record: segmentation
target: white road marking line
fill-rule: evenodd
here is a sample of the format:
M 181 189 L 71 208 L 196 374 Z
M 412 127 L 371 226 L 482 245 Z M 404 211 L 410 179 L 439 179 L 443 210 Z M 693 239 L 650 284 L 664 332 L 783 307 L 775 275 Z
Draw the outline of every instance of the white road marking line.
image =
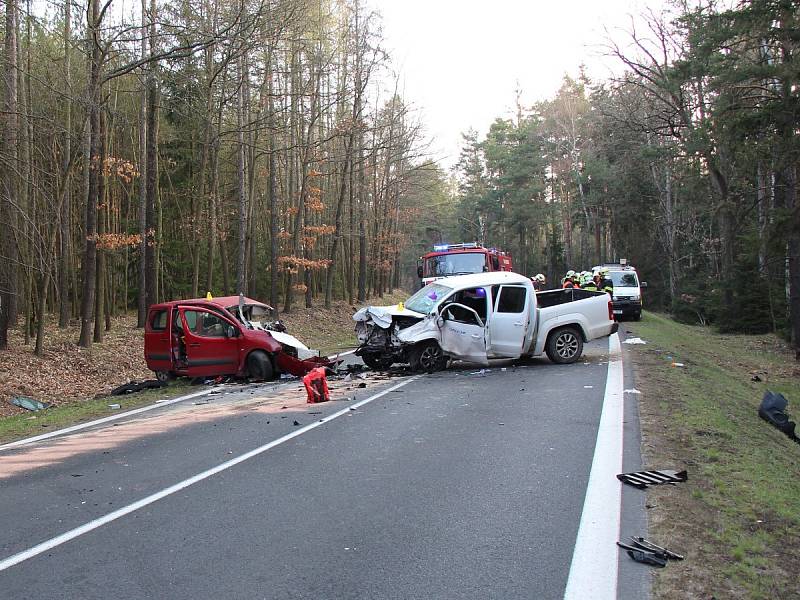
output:
M 397 383 L 393 386 L 282 437 L 171 486 L 101 517 L 0 561 L 0 572 L 47 551 L 122 517 L 219 473 L 303 434 L 321 425 L 346 414 L 414 381 L 421 376 L 415 376 Z
M 197 392 L 169 400 L 159 400 L 152 405 L 147 406 L 72 426 L 31 437 L 0 445 L 0 451 L 15 448 L 81 430 L 141 413 L 205 395 L 209 394 L 213 390 L 202 390 Z M 326 357 L 332 360 L 338 357 L 346 356 L 355 352 L 355 349 Z
M 565 600 L 581 600 L 589 597 L 595 600 L 615 600 L 617 596 L 618 564 L 618 549 L 615 544 L 618 539 L 620 526 L 621 484 L 615 477 L 622 469 L 624 399 L 623 388 L 623 366 L 618 333 L 609 337 L 609 357 L 606 387 L 594 454 L 588 485 L 564 597 Z

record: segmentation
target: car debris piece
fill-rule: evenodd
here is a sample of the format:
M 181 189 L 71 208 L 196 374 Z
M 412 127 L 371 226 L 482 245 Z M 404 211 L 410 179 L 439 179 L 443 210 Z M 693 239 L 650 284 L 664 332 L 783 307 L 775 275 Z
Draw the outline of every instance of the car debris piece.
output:
M 678 482 L 685 482 L 688 478 L 687 471 L 661 470 L 650 470 L 646 471 L 618 474 L 617 479 L 624 483 L 640 489 L 645 489 L 649 486 L 653 485 L 668 484 L 673 485 Z
M 642 339 L 638 337 L 632 337 L 634 338 L 629 338 L 625 339 L 622 343 L 624 344 L 639 345 L 641 345 L 648 343 Z
M 148 389 L 156 389 L 168 386 L 166 382 L 155 379 L 151 380 L 147 380 L 140 382 L 134 380 L 126 384 L 119 386 L 110 392 L 112 396 L 115 396 L 139 392 Z
M 759 416 L 782 432 L 788 437 L 794 441 L 800 443 L 800 439 L 795 432 L 795 422 L 790 420 L 786 410 L 788 403 L 787 399 L 781 394 L 767 390 L 765 393 L 758 411 Z
M 683 556 L 657 545 L 642 537 L 638 536 L 631 536 L 630 538 L 633 545 L 646 551 L 651 552 L 662 558 L 670 560 L 684 560 Z
M 666 567 L 667 563 L 666 559 L 661 557 L 656 554 L 618 541 L 617 544 L 620 548 L 625 549 L 628 555 L 637 562 L 661 568 Z
M 42 402 L 28 397 L 19 396 L 11 398 L 10 403 L 21 408 L 32 411 L 39 411 L 51 407 L 53 404 Z
M 642 392 L 635 388 L 630 388 L 632 389 L 627 389 L 623 390 L 623 393 L 628 393 L 638 395 Z
M 121 408 L 121 405 L 116 403 L 112 404 L 110 404 L 109 403 L 108 408 L 112 410 L 116 410 Z

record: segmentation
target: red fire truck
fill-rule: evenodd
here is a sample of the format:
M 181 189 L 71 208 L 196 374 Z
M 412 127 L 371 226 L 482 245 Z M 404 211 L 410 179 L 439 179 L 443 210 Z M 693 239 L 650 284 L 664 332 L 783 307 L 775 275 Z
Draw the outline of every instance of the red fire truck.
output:
M 512 271 L 512 258 L 510 253 L 493 248 L 486 248 L 475 242 L 469 243 L 434 245 L 433 251 L 426 254 L 419 259 L 418 263 L 417 272 L 423 286 L 437 279 L 454 275 L 501 271 Z

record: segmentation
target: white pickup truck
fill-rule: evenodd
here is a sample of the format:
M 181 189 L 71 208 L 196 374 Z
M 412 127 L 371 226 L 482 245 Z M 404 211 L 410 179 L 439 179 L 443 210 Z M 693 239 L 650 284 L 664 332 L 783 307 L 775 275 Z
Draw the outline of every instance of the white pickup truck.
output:
M 424 287 L 402 304 L 388 307 L 365 307 L 354 314 L 356 334 L 360 344 L 355 353 L 370 367 L 377 369 L 387 368 L 395 363 L 409 363 L 413 370 L 433 371 L 445 368 L 449 358 L 485 365 L 489 359 L 509 359 L 546 354 L 554 363 L 576 362 L 582 354 L 584 342 L 616 333 L 618 325 L 613 319 L 612 306 L 608 293 L 569 289 L 535 292 L 531 280 L 525 276 L 509 272 L 494 272 L 450 277 L 438 280 Z

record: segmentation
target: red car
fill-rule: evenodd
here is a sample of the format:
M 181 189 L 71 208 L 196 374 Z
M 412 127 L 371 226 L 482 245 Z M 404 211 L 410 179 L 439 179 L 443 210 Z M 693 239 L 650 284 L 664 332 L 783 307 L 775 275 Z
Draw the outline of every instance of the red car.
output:
M 145 357 L 148 368 L 154 371 L 158 379 L 165 380 L 178 376 L 199 377 L 212 377 L 222 375 L 248 376 L 258 380 L 273 380 L 283 372 L 301 376 L 316 367 L 332 365 L 326 358 L 316 357 L 299 360 L 291 348 L 280 344 L 267 330 L 252 327 L 251 321 L 256 321 L 257 317 L 269 314 L 272 309 L 263 303 L 247 298 L 242 298 L 241 310 L 238 295 L 220 298 L 181 300 L 152 305 L 149 310 L 145 327 Z

